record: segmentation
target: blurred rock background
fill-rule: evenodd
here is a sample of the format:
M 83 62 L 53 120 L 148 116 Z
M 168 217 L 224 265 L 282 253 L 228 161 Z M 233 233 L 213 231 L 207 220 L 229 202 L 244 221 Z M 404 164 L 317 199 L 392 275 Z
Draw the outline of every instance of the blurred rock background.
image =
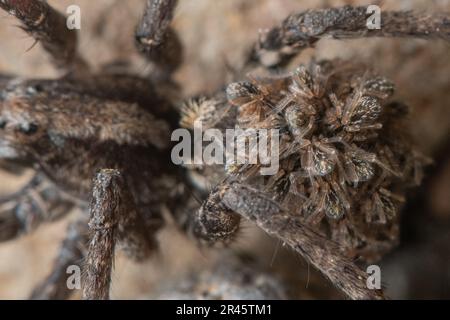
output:
M 293 64 L 308 61 L 311 57 L 357 59 L 367 63 L 394 81 L 397 86 L 397 99 L 412 107 L 410 130 L 422 151 L 434 159 L 434 164 L 427 171 L 427 176 L 422 187 L 410 196 L 403 213 L 401 245 L 382 261 L 382 279 L 391 298 L 450 298 L 450 118 L 450 46 L 444 42 L 407 39 L 369 39 L 338 41 L 329 39 L 319 42 L 316 49 L 307 49 Z M 212 92 L 231 79 L 230 67 L 238 69 L 246 52 L 257 38 L 258 30 L 273 26 L 290 13 L 315 8 L 344 5 L 379 4 L 383 10 L 412 10 L 430 12 L 450 12 L 450 0 L 361 1 L 357 0 L 180 0 L 174 23 L 185 46 L 185 64 L 175 75 L 185 97 Z M 126 62 L 137 74 L 146 74 L 150 67 L 134 50 L 133 31 L 142 11 L 144 0 L 51 0 L 50 4 L 64 13 L 68 5 L 75 4 L 81 6 L 82 20 L 79 50 L 97 68 L 111 63 Z M 160 234 L 161 253 L 144 264 L 136 264 L 119 255 L 115 267 L 112 291 L 112 298 L 137 298 L 154 297 L 158 288 L 168 280 L 175 281 L 183 276 L 209 267 L 225 249 L 211 250 L 199 250 L 172 226 Z M 18 299 L 27 297 L 35 285 L 47 275 L 69 221 L 75 213 L 62 221 L 41 227 L 34 233 L 12 242 L 0 244 L 0 299 Z M 324 298 L 341 297 L 317 273 L 297 256 L 249 225 L 243 231 L 238 243 L 229 249 L 257 257 L 263 267 L 290 285 L 289 296 L 296 298 Z M 26 77 L 57 77 L 40 45 L 28 50 L 35 42 L 17 27 L 17 20 L 0 11 L 0 71 Z M 0 171 L 0 194 L 16 190 L 29 176 L 17 177 Z

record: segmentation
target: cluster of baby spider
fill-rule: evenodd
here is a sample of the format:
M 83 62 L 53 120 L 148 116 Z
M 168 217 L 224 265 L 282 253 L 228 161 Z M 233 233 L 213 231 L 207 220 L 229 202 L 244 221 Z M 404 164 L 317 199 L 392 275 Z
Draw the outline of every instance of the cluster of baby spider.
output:
M 396 243 L 398 234 L 398 210 L 404 198 L 407 187 L 421 182 L 413 179 L 421 175 L 422 160 L 411 151 L 411 142 L 403 130 L 407 108 L 388 100 L 394 94 L 394 85 L 388 80 L 364 69 L 335 60 L 312 63 L 307 67 L 302 66 L 287 76 L 250 82 L 236 82 L 227 87 L 228 102 L 238 108 L 237 125 L 242 128 L 255 128 L 278 129 L 280 133 L 280 169 L 277 174 L 257 182 L 264 192 L 270 194 L 294 215 L 301 217 L 307 223 L 321 229 L 343 246 L 345 252 L 352 256 L 358 255 L 370 260 L 375 260 Z M 245 165 L 227 171 L 229 175 L 248 181 L 255 180 L 255 166 Z

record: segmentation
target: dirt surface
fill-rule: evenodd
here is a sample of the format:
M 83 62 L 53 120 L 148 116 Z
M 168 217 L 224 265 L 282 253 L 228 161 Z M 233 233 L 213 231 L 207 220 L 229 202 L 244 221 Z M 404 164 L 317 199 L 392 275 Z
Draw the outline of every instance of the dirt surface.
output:
M 443 271 L 450 268 L 449 240 L 442 248 L 431 241 L 433 231 L 415 234 L 417 221 L 433 222 L 430 228 L 434 231 L 434 223 L 448 225 L 450 217 L 449 187 L 450 79 L 449 44 L 407 39 L 363 39 L 348 41 L 327 40 L 319 42 L 315 50 L 307 49 L 293 64 L 306 61 L 314 55 L 318 58 L 334 58 L 357 59 L 367 63 L 394 81 L 397 85 L 396 98 L 412 107 L 410 130 L 422 151 L 435 159 L 435 164 L 428 172 L 429 177 L 422 188 L 408 200 L 412 204 L 406 206 L 406 229 L 401 246 L 385 260 L 388 293 L 394 298 L 427 297 L 450 297 L 450 276 L 438 274 L 421 284 L 417 284 L 417 274 L 407 266 L 422 263 L 411 259 L 416 244 L 424 251 L 436 249 L 437 257 L 429 257 L 430 261 L 436 258 Z M 444 0 L 387 1 L 293 0 L 180 0 L 174 23 L 185 46 L 185 63 L 176 75 L 185 97 L 212 92 L 231 79 L 230 67 L 238 69 L 246 52 L 257 37 L 259 29 L 270 27 L 283 19 L 288 13 L 335 5 L 380 3 L 382 10 L 395 9 L 435 12 L 450 11 L 450 1 Z M 145 73 L 149 67 L 136 53 L 133 41 L 133 32 L 142 10 L 144 0 L 54 0 L 48 2 L 62 12 L 71 4 L 80 5 L 82 12 L 82 25 L 79 48 L 85 58 L 97 68 L 120 61 L 128 61 L 132 70 L 139 74 Z M 119 255 L 115 266 L 112 291 L 112 298 L 132 298 L 151 297 L 154 289 L 167 279 L 172 279 L 209 267 L 223 250 L 201 250 L 172 227 L 160 234 L 161 253 L 146 263 L 136 264 Z M 0 299 L 26 298 L 34 287 L 49 271 L 68 222 L 76 212 L 62 221 L 41 227 L 34 233 L 12 242 L 0 244 Z M 289 252 L 279 248 L 278 244 L 248 225 L 237 244 L 228 250 L 249 251 L 259 257 L 269 270 L 277 270 L 284 279 L 294 278 L 297 286 L 292 295 L 297 298 L 339 297 L 321 278 L 314 274 L 306 264 Z M 39 45 L 33 46 L 33 40 L 17 27 L 17 20 L 0 11 L 0 72 L 16 74 L 25 77 L 56 77 L 57 73 Z M 0 172 L 0 194 L 17 190 L 30 176 L 17 177 Z M 427 274 L 434 273 L 433 263 L 421 266 Z M 431 283 L 440 283 L 444 288 L 424 290 Z

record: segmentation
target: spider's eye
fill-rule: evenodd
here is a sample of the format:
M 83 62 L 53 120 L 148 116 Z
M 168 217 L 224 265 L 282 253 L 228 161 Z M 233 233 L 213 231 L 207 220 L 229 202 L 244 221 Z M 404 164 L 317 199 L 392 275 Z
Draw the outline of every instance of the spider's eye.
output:
M 27 135 L 31 135 L 35 134 L 38 130 L 38 126 L 36 124 L 32 123 L 29 123 L 25 124 L 20 127 L 20 131 L 25 134 Z
M 6 126 L 6 122 L 7 124 L 6 120 L 4 120 L 0 119 L 0 129 L 4 129 Z

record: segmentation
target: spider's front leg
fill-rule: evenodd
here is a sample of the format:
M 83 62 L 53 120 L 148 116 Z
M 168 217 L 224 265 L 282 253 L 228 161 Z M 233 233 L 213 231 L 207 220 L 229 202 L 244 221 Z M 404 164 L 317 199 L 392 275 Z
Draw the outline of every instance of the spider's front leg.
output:
M 384 299 L 383 292 L 379 290 L 371 290 L 367 288 L 367 274 L 361 270 L 349 259 L 340 253 L 340 247 L 335 243 L 329 240 L 323 235 L 313 230 L 300 221 L 283 210 L 277 203 L 263 195 L 259 191 L 235 181 L 219 185 L 211 194 L 209 198 L 203 205 L 198 215 L 194 219 L 194 230 L 202 230 L 201 237 L 206 239 L 208 233 L 212 234 L 209 238 L 210 242 L 228 239 L 237 232 L 239 221 L 238 214 L 247 219 L 256 223 L 261 229 L 285 242 L 319 270 L 338 288 L 351 299 Z M 230 228 L 230 224 L 222 221 L 233 221 L 233 228 Z
M 280 25 L 263 34 L 251 53 L 248 60 L 249 65 L 255 62 L 269 68 L 286 65 L 301 51 L 313 45 L 322 38 L 330 37 L 340 39 L 352 39 L 368 37 L 410 37 L 428 39 L 442 39 L 450 42 L 450 21 L 448 16 L 435 14 L 435 15 L 418 14 L 410 11 L 381 11 L 381 24 L 379 29 L 369 29 L 367 25 L 368 19 L 372 13 L 367 13 L 367 6 L 354 7 L 350 6 L 343 7 L 311 10 L 288 16 Z
M 75 30 L 70 30 L 67 28 L 66 17 L 51 7 L 46 1 L 38 0 L 2 0 L 0 3 L 1 8 L 17 18 L 22 22 L 22 28 L 37 41 L 41 43 L 43 47 L 51 56 L 54 63 L 57 68 L 69 71 L 76 72 L 87 69 L 87 64 L 77 52 L 77 34 Z
M 139 23 L 136 30 L 136 45 L 139 51 L 151 62 L 157 67 L 158 76 L 165 78 L 169 78 L 171 73 L 178 68 L 182 61 L 182 45 L 178 36 L 174 30 L 169 26 L 172 19 L 178 0 L 147 0 L 145 5 L 144 14 Z
M 116 244 L 124 249 L 128 255 L 138 260 L 146 259 L 156 246 L 156 240 L 146 232 L 142 219 L 135 205 L 134 200 L 120 171 L 109 169 L 104 169 L 99 172 L 94 180 L 92 201 L 90 207 L 90 219 L 89 223 L 90 233 L 90 238 L 84 273 L 83 286 L 83 299 L 109 299 L 109 290 L 114 259 L 114 253 Z
M 14 163 L 14 162 L 1 159 L 0 162 L 0 171 L 3 171 L 8 173 L 11 174 L 19 176 L 24 173 L 26 169 L 22 166 L 17 163 Z

